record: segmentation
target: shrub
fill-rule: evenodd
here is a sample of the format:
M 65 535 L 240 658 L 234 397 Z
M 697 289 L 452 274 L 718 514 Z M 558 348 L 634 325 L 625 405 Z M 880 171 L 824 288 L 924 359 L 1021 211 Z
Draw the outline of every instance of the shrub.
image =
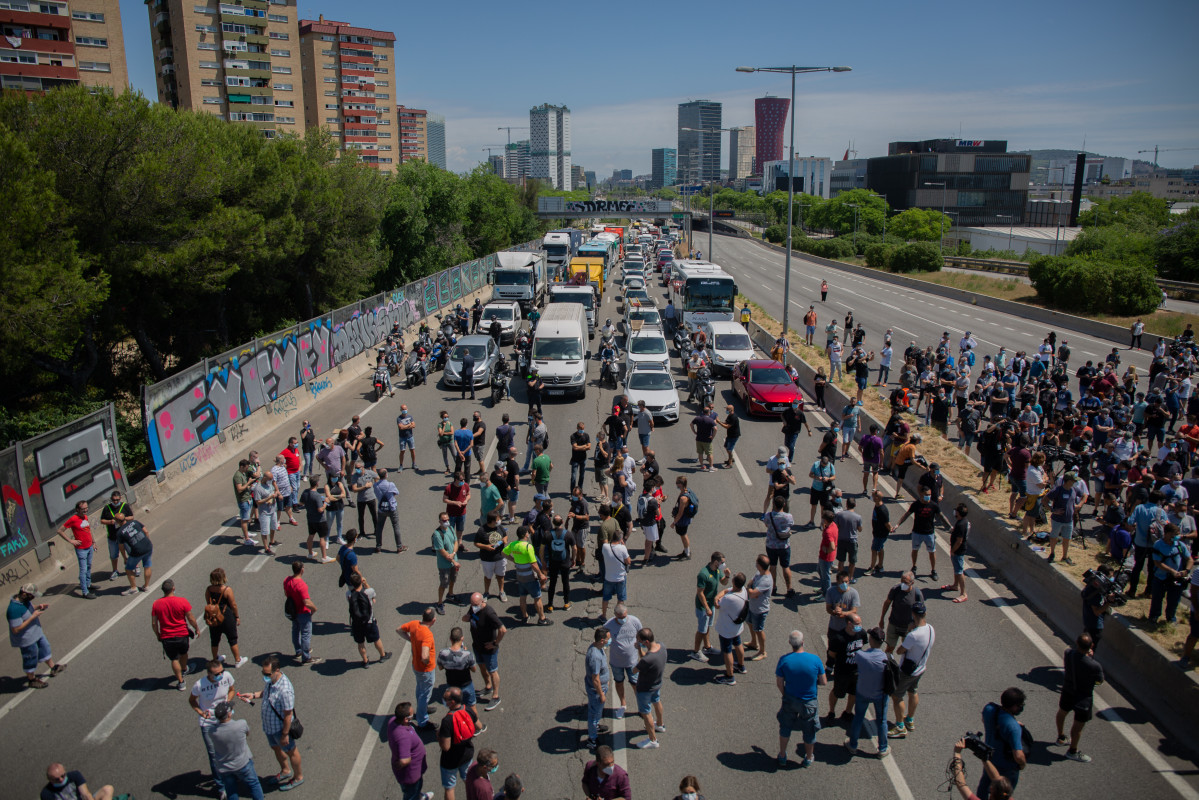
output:
M 853 246 L 851 242 L 842 238 L 820 240 L 813 242 L 813 248 L 810 252 L 820 257 L 830 259 L 842 259 L 851 257 L 855 255 Z
M 893 255 L 898 245 L 886 243 L 873 243 L 865 248 L 865 258 L 867 266 L 885 270 L 890 268 L 890 263 Z
M 785 227 L 779 224 L 775 224 L 766 228 L 762 236 L 766 241 L 777 244 L 781 244 L 785 242 L 786 234 Z
M 941 270 L 945 263 L 938 244 L 927 242 L 916 242 L 900 246 L 890 256 L 889 269 L 894 272 L 929 272 Z
M 1064 310 L 1086 313 L 1100 313 L 1127 316 L 1151 313 L 1160 302 L 1160 291 L 1155 282 L 1155 273 L 1151 267 L 1134 262 L 1114 263 L 1072 256 L 1044 257 L 1034 259 L 1029 271 L 1030 280 L 1038 295 L 1050 306 Z
M 1193 282 L 1199 279 L 1199 222 L 1189 221 L 1162 231 L 1155 240 L 1153 250 L 1161 277 L 1168 279 Z

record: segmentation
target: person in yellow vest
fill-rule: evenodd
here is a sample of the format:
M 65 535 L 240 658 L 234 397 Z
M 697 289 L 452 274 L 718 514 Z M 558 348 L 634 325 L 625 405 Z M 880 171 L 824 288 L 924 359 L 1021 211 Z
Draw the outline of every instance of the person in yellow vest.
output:
M 552 623 L 545 615 L 542 599 L 542 588 L 547 582 L 547 577 L 538 563 L 536 553 L 531 541 L 532 528 L 528 525 L 520 525 L 517 529 L 517 540 L 506 545 L 502 552 L 513 560 L 520 594 L 520 608 L 522 621 L 527 622 L 529 618 L 526 606 L 528 597 L 532 599 L 538 616 L 537 624 L 544 626 Z

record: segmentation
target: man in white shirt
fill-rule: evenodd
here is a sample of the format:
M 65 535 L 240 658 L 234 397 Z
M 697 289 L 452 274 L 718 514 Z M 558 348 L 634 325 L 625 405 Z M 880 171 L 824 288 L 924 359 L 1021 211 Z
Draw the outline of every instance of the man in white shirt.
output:
M 888 731 L 888 738 L 905 738 L 913 720 L 919 702 L 917 687 L 926 669 L 928 658 L 935 640 L 935 630 L 926 621 L 927 608 L 922 600 L 912 605 L 913 625 L 896 651 L 900 666 L 900 678 L 892 699 L 896 722 Z
M 602 594 L 601 621 L 606 621 L 609 601 L 615 596 L 618 602 L 624 603 L 627 599 L 627 580 L 628 568 L 631 563 L 631 557 L 622 539 L 618 534 L 617 538 L 603 545 L 602 552 L 605 567 Z
M 737 685 L 733 671 L 744 674 L 746 670 L 744 663 L 744 649 L 741 636 L 747 616 L 748 595 L 745 589 L 746 576 L 739 572 L 732 578 L 732 586 L 722 589 L 715 599 L 716 611 L 714 625 L 719 638 L 720 648 L 724 662 L 724 674 L 714 679 L 718 683 L 729 686 Z
M 206 674 L 199 679 L 192 688 L 188 703 L 199 716 L 200 731 L 207 753 L 213 780 L 219 783 L 220 779 L 216 764 L 216 752 L 210 735 L 219 723 L 213 711 L 219 702 L 232 702 L 235 696 L 234 679 L 226 671 L 222 662 L 214 659 L 207 664 Z

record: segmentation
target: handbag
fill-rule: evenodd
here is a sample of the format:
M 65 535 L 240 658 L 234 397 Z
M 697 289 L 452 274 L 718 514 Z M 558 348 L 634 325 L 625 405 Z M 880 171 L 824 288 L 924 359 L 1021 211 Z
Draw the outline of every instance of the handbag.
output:
M 289 737 L 294 740 L 298 740 L 303 737 L 304 728 L 298 717 L 298 711 L 293 709 L 292 723 L 289 730 Z M 281 724 L 285 721 L 273 704 L 268 699 L 267 703 Z
M 884 661 L 883 680 L 883 684 L 884 694 L 888 696 L 893 695 L 898 687 L 900 676 L 900 668 L 889 656 Z

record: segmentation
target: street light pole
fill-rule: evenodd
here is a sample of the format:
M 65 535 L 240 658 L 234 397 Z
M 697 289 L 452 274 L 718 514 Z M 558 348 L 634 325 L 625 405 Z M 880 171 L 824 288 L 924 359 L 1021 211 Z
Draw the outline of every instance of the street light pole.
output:
M 853 239 L 853 246 L 856 256 L 856 235 L 858 227 L 858 211 L 859 207 L 858 204 L 846 204 L 847 207 L 852 207 L 854 211 L 855 220 L 854 218 Z
M 714 224 L 713 220 L 714 206 L 714 191 L 713 182 L 709 180 L 708 185 L 710 201 L 708 226 L 709 228 L 709 261 L 713 261 L 713 234 Z M 704 128 L 700 129 L 685 127 L 680 130 L 702 133 L 715 132 L 719 133 L 733 130 L 724 128 Z M 702 178 L 702 165 L 704 160 L 703 141 L 701 137 L 700 158 L 700 174 Z M 717 163 L 717 173 L 719 170 L 719 164 Z
M 792 223 L 794 199 L 794 148 L 795 126 L 795 76 L 800 73 L 819 72 L 846 72 L 851 70 L 849 66 L 827 67 L 753 67 L 744 66 L 735 68 L 739 72 L 766 72 L 791 74 L 790 127 L 790 144 L 788 178 L 788 203 L 783 310 L 782 335 L 786 336 L 789 326 L 790 281 L 792 253 Z

